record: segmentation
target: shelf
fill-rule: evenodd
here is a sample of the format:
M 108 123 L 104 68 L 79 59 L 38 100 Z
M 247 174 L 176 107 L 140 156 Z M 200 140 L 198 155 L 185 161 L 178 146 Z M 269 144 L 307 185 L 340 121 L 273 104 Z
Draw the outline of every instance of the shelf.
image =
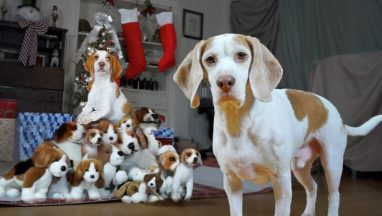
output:
M 140 93 L 153 94 L 159 94 L 166 95 L 166 92 L 164 91 L 157 91 L 149 90 L 137 89 L 129 88 L 121 87 L 121 90 L 124 91 L 136 93 Z
M 28 88 L 38 89 L 63 90 L 64 84 L 64 70 L 60 68 L 47 67 L 37 66 L 29 67 L 25 67 L 18 63 L 0 62 L 0 69 L 1 67 L 0 76 L 0 86 L 8 86 Z
M 146 41 L 142 41 L 143 44 L 145 45 L 154 46 L 161 47 L 162 45 L 161 43 L 153 42 Z M 85 37 L 90 33 L 86 32 L 78 32 L 78 35 L 81 36 Z M 123 37 L 118 37 L 119 40 L 123 42 L 124 41 Z

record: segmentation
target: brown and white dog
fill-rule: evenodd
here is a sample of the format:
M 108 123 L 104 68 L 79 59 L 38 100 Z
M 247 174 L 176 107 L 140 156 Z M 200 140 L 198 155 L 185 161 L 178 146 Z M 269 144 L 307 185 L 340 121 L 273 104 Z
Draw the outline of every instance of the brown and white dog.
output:
M 78 117 L 78 122 L 85 125 L 98 120 L 102 118 L 106 118 L 114 123 L 116 123 L 125 116 L 131 116 L 132 107 L 114 80 L 121 75 L 122 68 L 117 57 L 117 56 L 106 51 L 97 51 L 87 58 L 84 66 L 85 70 L 89 72 L 92 78 L 92 85 L 88 95 L 87 103 Z
M 191 102 L 191 107 L 196 108 L 199 104 L 199 98 L 196 94 L 199 85 L 203 78 L 209 82 L 215 110 L 213 138 L 213 150 L 224 176 L 224 187 L 228 197 L 231 215 L 242 215 L 242 181 L 247 180 L 258 184 L 272 182 L 276 201 L 275 215 L 290 215 L 290 209 L 292 193 L 291 180 L 291 168 L 298 180 L 304 187 L 307 192 L 307 203 L 303 215 L 314 215 L 317 192 L 317 186 L 310 174 L 311 164 L 319 155 L 324 168 L 328 186 L 329 197 L 328 216 L 338 215 L 339 201 L 339 187 L 343 163 L 343 156 L 348 136 L 365 135 L 382 121 L 382 115 L 375 116 L 360 127 L 351 127 L 344 124 L 336 108 L 326 99 L 312 93 L 288 89 L 275 89 L 282 76 L 282 68 L 277 60 L 265 46 L 257 38 L 235 34 L 223 34 L 199 42 L 183 61 L 174 75 L 175 81 Z
M 158 152 L 160 147 L 160 142 L 157 141 L 154 135 L 154 134 L 160 125 L 162 121 L 163 117 L 153 109 L 150 109 L 146 107 L 141 108 L 134 111 L 132 117 L 135 129 L 136 128 L 137 128 L 141 129 L 146 138 L 147 142 L 147 148 L 152 152 L 155 157 L 157 157 L 159 153 Z M 135 132 L 139 135 L 139 130 Z
M 86 190 L 89 199 L 100 199 L 101 197 L 98 189 L 104 188 L 103 167 L 102 162 L 96 159 L 89 159 L 86 154 L 83 159 L 80 163 L 75 170 L 73 179 L 71 183 L 72 187 L 70 194 L 70 199 L 81 199 L 86 197 L 84 193 Z
M 173 201 L 177 202 L 182 198 L 184 189 L 185 191 L 184 200 L 190 200 L 192 195 L 193 187 L 193 170 L 194 166 L 198 165 L 202 165 L 202 162 L 200 153 L 194 149 L 189 148 L 182 151 L 180 160 L 181 162 L 177 167 L 173 178 L 172 191 L 171 197 Z
M 69 163 L 67 155 L 51 142 L 46 142 L 39 145 L 30 159 L 17 164 L 0 179 L 0 197 L 8 196 L 14 198 L 18 196 L 21 188 L 21 199 L 25 202 L 32 202 L 45 200 L 49 188 L 54 177 L 64 177 L 68 171 Z
M 86 131 L 86 135 L 82 145 L 81 148 L 81 155 L 84 156 L 85 154 L 89 154 L 87 155 L 92 158 L 97 157 L 97 147 L 103 144 L 103 134 L 99 129 L 95 128 L 91 128 Z
M 120 137 L 119 133 L 120 133 L 117 126 L 113 125 L 110 121 L 106 120 L 100 120 L 98 124 L 98 129 L 103 133 L 102 140 L 103 138 L 103 143 L 108 144 L 115 144 L 119 141 Z
M 81 150 L 81 146 L 83 142 L 83 139 L 86 133 L 86 132 L 85 128 L 81 124 L 74 122 L 69 122 L 63 124 L 59 127 L 55 133 L 53 142 L 62 150 L 68 155 L 69 159 L 73 161 L 73 166 L 76 167 L 81 160 L 82 159 Z

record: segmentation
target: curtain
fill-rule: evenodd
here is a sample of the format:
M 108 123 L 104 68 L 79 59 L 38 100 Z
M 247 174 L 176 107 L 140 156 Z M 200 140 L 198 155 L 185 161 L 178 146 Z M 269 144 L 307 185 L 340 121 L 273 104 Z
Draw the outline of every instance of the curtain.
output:
M 382 46 L 382 0 L 367 0 L 363 1 L 357 0 L 272 0 L 238 0 L 231 3 L 231 26 L 234 33 L 246 34 L 258 37 L 275 55 L 281 63 L 284 69 L 284 78 L 287 81 L 288 87 L 307 90 L 307 84 L 313 67 L 323 58 L 334 55 L 358 53 L 377 50 L 381 50 Z
M 282 47 L 281 43 L 280 24 L 278 9 L 278 4 L 277 0 L 238 0 L 231 2 L 231 12 L 230 19 L 231 29 L 233 33 L 248 35 L 256 37 L 271 51 L 282 64 L 283 60 L 283 56 Z M 279 86 L 283 87 L 287 87 L 286 79 L 282 79 L 282 80 Z

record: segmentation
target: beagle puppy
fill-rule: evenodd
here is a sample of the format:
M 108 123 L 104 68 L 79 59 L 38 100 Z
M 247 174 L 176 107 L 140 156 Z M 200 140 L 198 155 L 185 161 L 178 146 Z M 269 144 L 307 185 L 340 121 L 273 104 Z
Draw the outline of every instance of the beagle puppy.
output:
M 83 159 L 77 167 L 74 172 L 74 176 L 71 183 L 72 187 L 70 194 L 70 199 L 80 199 L 84 198 L 84 192 L 87 191 L 88 198 L 96 200 L 101 198 L 100 194 L 98 190 L 99 189 L 104 187 L 103 168 L 102 162 L 96 159 L 89 159 L 86 154 Z
M 163 117 L 152 109 L 150 109 L 146 107 L 142 107 L 142 108 L 135 110 L 132 117 L 134 125 L 136 129 L 136 133 L 138 134 L 142 132 L 145 137 L 145 142 L 147 142 L 147 147 L 154 156 L 157 157 L 159 153 L 158 153 L 160 146 L 161 148 L 161 143 L 157 140 L 156 139 L 154 134 L 160 125 Z
M 289 89 L 275 89 L 281 79 L 283 70 L 277 59 L 271 53 L 257 38 L 236 34 L 223 34 L 199 42 L 191 52 L 187 55 L 174 74 L 174 80 L 190 101 L 191 107 L 195 109 L 199 104 L 199 98 L 196 93 L 200 83 L 204 78 L 210 85 L 215 113 L 214 119 L 213 142 L 213 150 L 224 176 L 224 187 L 228 198 L 231 215 L 242 216 L 242 200 L 243 188 L 242 181 L 246 180 L 258 184 L 272 182 L 275 196 L 275 215 L 290 215 L 290 207 L 292 195 L 291 178 L 291 170 L 307 192 L 307 203 L 303 215 L 314 215 L 317 192 L 317 185 L 309 172 L 313 162 L 319 155 L 325 171 L 329 196 L 328 215 L 338 215 L 339 201 L 339 187 L 343 164 L 343 156 L 346 146 L 347 136 L 356 136 L 365 135 L 382 121 L 382 115 L 375 116 L 359 127 L 351 127 L 344 124 L 338 111 L 327 99 L 312 93 Z
M 183 150 L 181 154 L 180 164 L 176 168 L 175 173 L 173 178 L 172 191 L 171 197 L 174 202 L 178 202 L 182 197 L 182 193 L 185 187 L 185 192 L 184 200 L 190 200 L 192 195 L 193 187 L 193 167 L 196 165 L 202 165 L 202 162 L 200 153 L 194 149 L 189 148 Z
M 69 122 L 61 125 L 56 131 L 54 135 L 54 139 L 53 142 L 62 150 L 66 153 L 69 158 L 69 159 L 73 161 L 73 166 L 76 167 L 81 160 L 82 159 L 81 150 L 81 145 L 83 142 L 83 138 L 85 135 L 86 131 L 83 125 L 80 124 L 75 122 Z
M 117 56 L 106 51 L 98 50 L 88 57 L 84 65 L 85 70 L 89 73 L 92 78 L 92 84 L 88 96 L 87 102 L 82 111 L 78 117 L 78 122 L 85 125 L 103 118 L 107 119 L 114 123 L 116 123 L 125 116 L 131 116 L 132 106 L 120 89 L 114 80 L 121 75 L 122 69 Z
M 134 130 L 134 128 L 132 118 L 128 117 L 125 117 L 121 119 L 119 123 L 118 127 L 120 131 L 130 132 Z
M 98 128 L 102 133 L 103 131 L 103 135 L 102 137 L 103 143 L 108 144 L 116 144 L 119 140 L 119 132 L 117 126 L 115 126 L 109 121 L 104 119 L 98 122 Z
M 126 171 L 122 170 L 118 170 L 119 166 L 121 165 L 125 158 L 124 153 L 118 148 L 114 145 L 110 144 L 102 144 L 98 150 L 98 154 L 97 159 L 101 161 L 104 165 L 103 172 L 104 170 L 104 177 L 105 187 L 98 190 L 100 191 L 101 197 L 110 197 L 113 192 L 115 186 L 119 185 L 126 181 L 127 181 L 128 177 Z
M 25 202 L 45 201 L 48 190 L 54 177 L 65 177 L 68 170 L 69 163 L 67 155 L 55 145 L 50 142 L 46 142 L 39 145 L 30 159 L 18 163 L 0 179 L 0 197 L 8 196 L 9 197 L 14 198 L 18 197 L 21 189 L 21 200 Z
M 97 148 L 101 145 L 103 144 L 103 134 L 99 129 L 95 128 L 91 128 L 86 131 L 86 135 L 82 145 L 81 148 L 81 154 L 83 157 L 86 153 L 90 158 L 91 156 L 93 158 L 97 156 Z

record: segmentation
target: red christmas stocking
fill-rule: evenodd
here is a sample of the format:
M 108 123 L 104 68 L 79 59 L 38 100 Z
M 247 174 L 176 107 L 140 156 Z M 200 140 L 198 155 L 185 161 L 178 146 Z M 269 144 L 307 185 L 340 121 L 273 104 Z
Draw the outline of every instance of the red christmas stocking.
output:
M 158 23 L 160 27 L 160 37 L 163 49 L 163 55 L 158 64 L 158 69 L 163 72 L 164 71 L 170 68 L 175 65 L 175 61 L 176 41 L 176 34 L 172 18 L 172 12 L 163 12 L 157 15 L 156 15 Z
M 121 22 L 123 31 L 124 41 L 127 51 L 129 64 L 125 73 L 125 77 L 128 79 L 134 79 L 142 72 L 146 69 L 146 63 L 142 43 L 140 27 L 138 21 L 138 17 L 139 13 L 136 8 L 131 10 L 123 9 L 119 9 L 121 16 Z

